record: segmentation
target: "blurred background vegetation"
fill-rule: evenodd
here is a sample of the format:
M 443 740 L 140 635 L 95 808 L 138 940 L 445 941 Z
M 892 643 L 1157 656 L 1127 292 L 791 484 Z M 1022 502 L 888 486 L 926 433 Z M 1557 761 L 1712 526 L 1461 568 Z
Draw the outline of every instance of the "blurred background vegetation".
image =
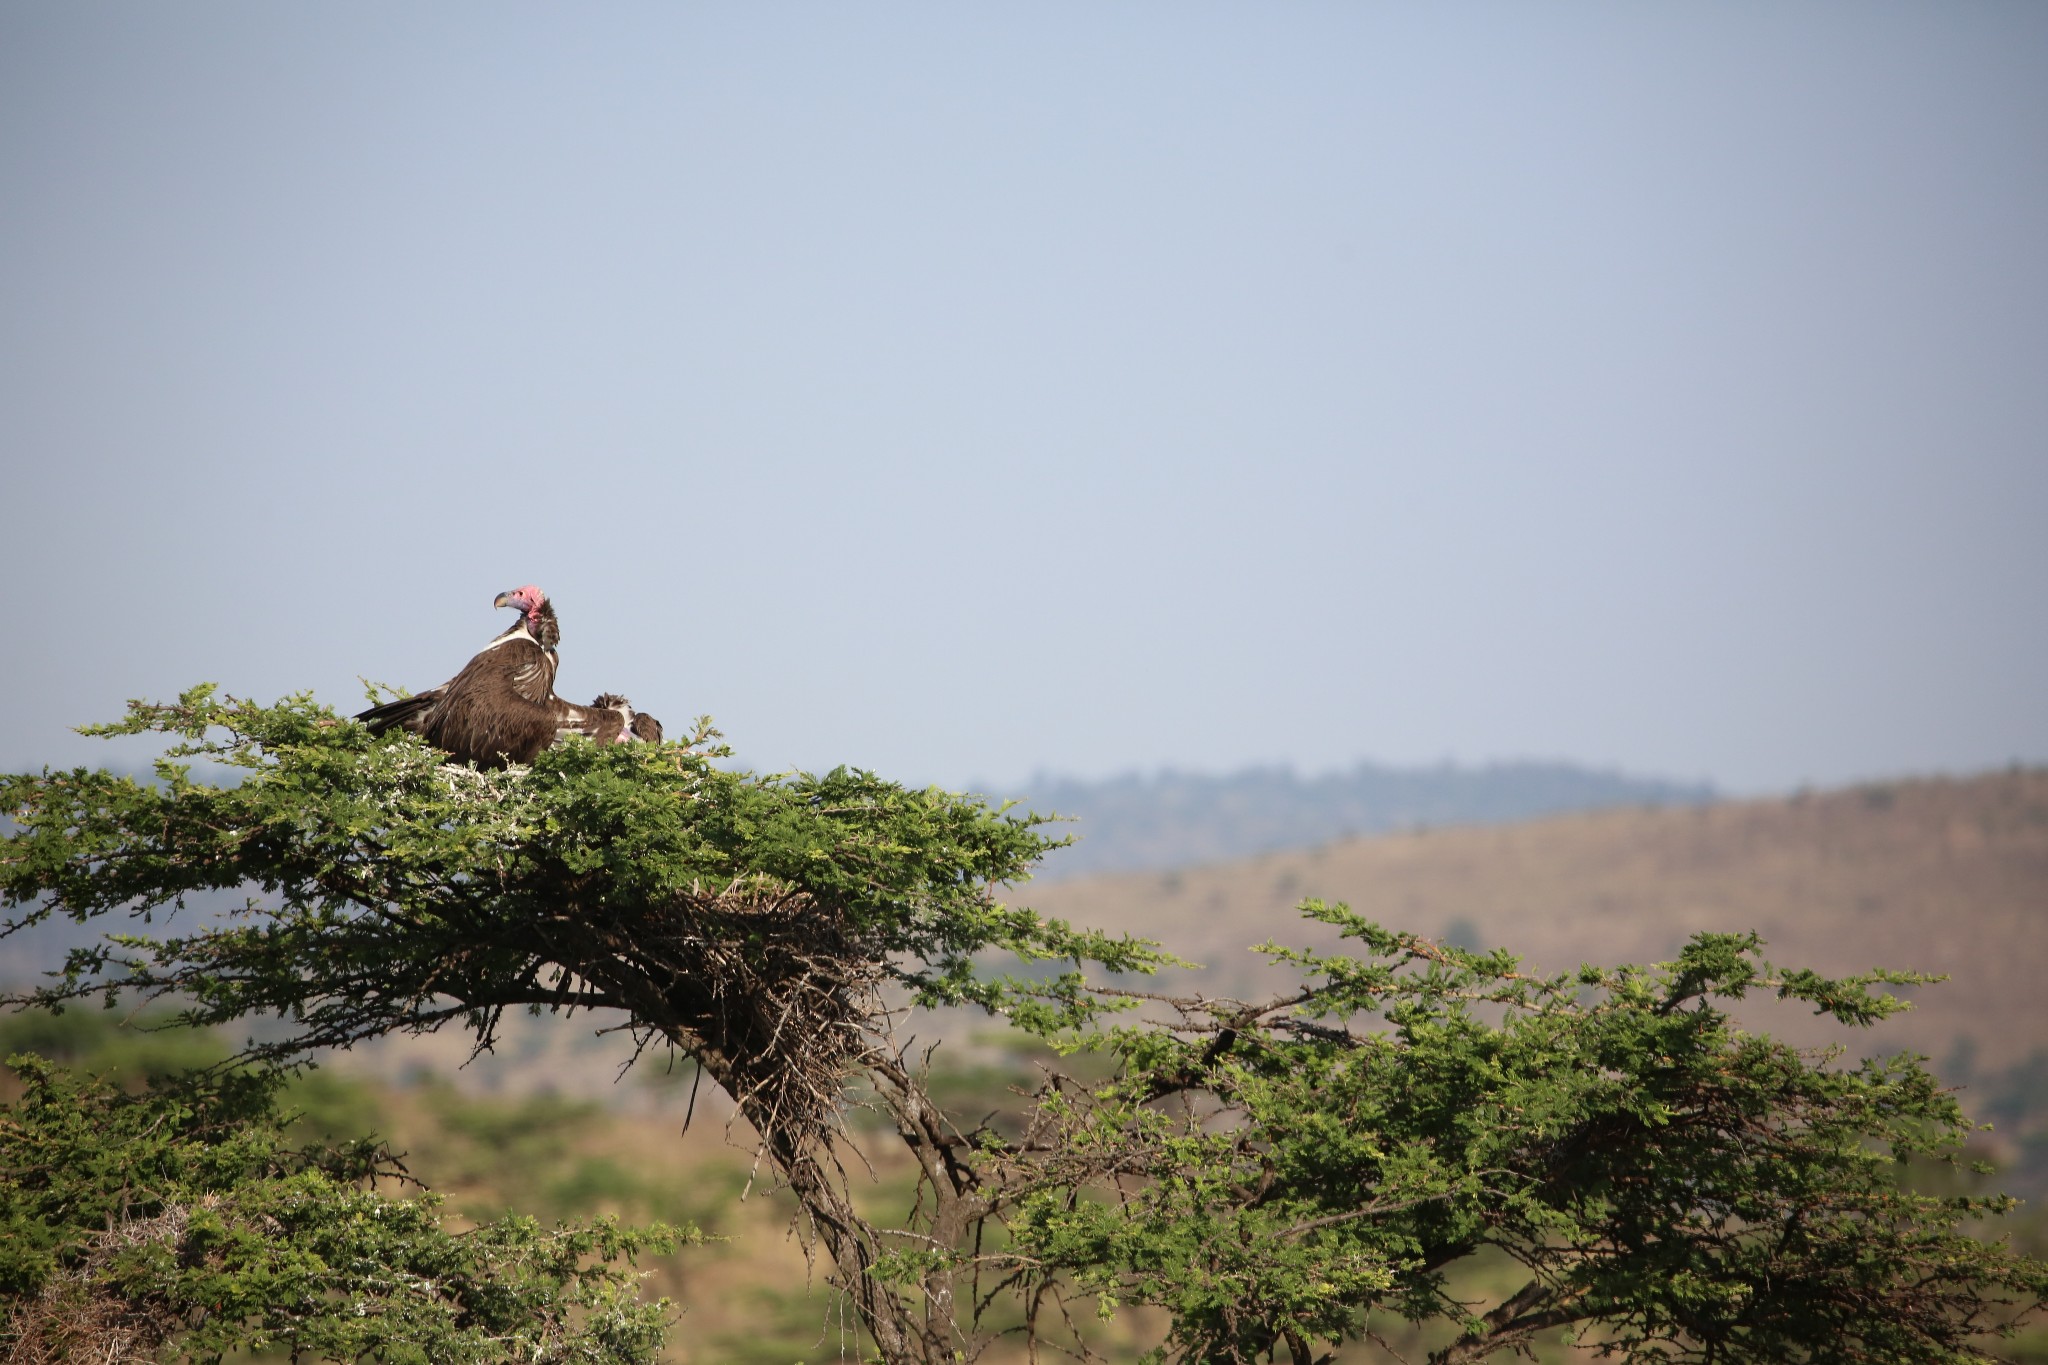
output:
M 1506 945 L 1548 972 L 1590 961 L 1657 960 L 1694 928 L 1759 929 L 1773 958 L 1845 973 L 1879 965 L 1948 972 L 1950 982 L 1914 991 L 1915 1010 L 1856 1038 L 1757 1001 L 1755 1024 L 1792 1039 L 1925 1053 L 1983 1131 L 1974 1151 L 1996 1174 L 1917 1171 L 1913 1178 L 1973 1192 L 2002 1188 L 2029 1201 L 2001 1230 L 2025 1250 L 2048 1255 L 2048 995 L 2036 985 L 2048 968 L 2048 771 L 2016 769 L 1959 779 L 1924 779 L 1763 800 L 1690 803 L 1691 792 L 1507 824 L 1453 823 L 1317 844 L 1315 820 L 1259 855 L 1201 862 L 1197 832 L 1160 836 L 1177 804 L 1191 832 L 1214 824 L 1236 793 L 1220 778 L 1205 796 L 1159 778 L 1149 814 L 1132 805 L 1132 841 L 1099 854 L 1104 865 L 1144 863 L 1144 850 L 1175 846 L 1174 866 L 1054 879 L 1015 890 L 1014 898 L 1074 922 L 1153 937 L 1205 966 L 1168 984 L 1215 994 L 1266 995 L 1285 985 L 1243 949 L 1265 938 L 1307 938 L 1289 907 L 1302 895 L 1324 895 L 1467 947 Z M 572 1021 L 514 1018 L 494 1054 L 471 1061 L 458 1038 L 399 1040 L 349 1052 L 295 1078 L 283 1099 L 305 1141 L 381 1136 L 459 1219 L 482 1220 L 511 1210 L 550 1221 L 599 1215 L 696 1224 L 718 1240 L 648 1264 L 647 1291 L 682 1305 L 669 1359 L 759 1365 L 838 1359 L 857 1351 L 851 1318 L 807 1259 L 793 1202 L 779 1194 L 717 1088 L 653 1054 L 622 1076 L 627 1044 Z M 0 1018 L 0 1055 L 27 1052 L 125 1083 L 226 1060 L 240 1039 L 163 1026 L 164 1016 L 78 1008 Z M 1008 1129 L 1050 1057 L 976 1019 L 917 1018 L 911 1057 L 927 1057 L 935 1096 L 962 1122 Z M 859 1195 L 881 1222 L 914 1198 L 913 1175 L 898 1143 L 862 1141 L 879 1119 L 849 1095 L 850 1141 L 875 1157 L 870 1179 L 849 1152 Z M 1134 1360 L 1163 1330 L 1156 1316 L 1125 1310 L 1090 1338 L 1116 1360 Z M 0 974 L 21 982 L 52 965 L 75 926 L 57 925 L 44 941 L 0 943 Z M 1389 1345 L 1413 1360 L 1430 1346 L 1396 1322 L 1373 1323 Z M 2007 1345 L 2021 1361 L 2048 1362 L 2048 1332 Z M 1103 810 L 1142 798 L 1146 783 L 1100 794 Z M 1115 846 L 1116 821 L 1080 831 Z M 1510 1266 L 1471 1269 L 1476 1282 Z M 1553 1343 L 1543 1359 L 1573 1358 Z M 1376 1358 L 1359 1347 L 1344 1362 Z
M 686 1131 L 691 1076 L 649 1068 L 645 1083 L 621 1082 L 609 1104 L 539 1089 L 525 1094 L 480 1094 L 424 1069 L 393 1081 L 326 1067 L 302 1073 L 287 1089 L 282 1103 L 305 1141 L 377 1135 L 389 1141 L 411 1177 L 445 1197 L 456 1227 L 514 1212 L 549 1222 L 613 1213 L 626 1222 L 694 1223 L 713 1236 L 708 1244 L 644 1262 L 646 1294 L 669 1296 L 683 1308 L 666 1357 L 674 1361 L 774 1365 L 842 1358 L 857 1351 L 851 1320 L 806 1257 L 794 1205 L 753 1161 L 747 1131 L 701 1092 Z M 131 1085 L 178 1070 L 223 1063 L 232 1052 L 226 1038 L 165 1025 L 164 1017 L 75 1008 L 60 1016 L 25 1014 L 0 1018 L 0 1054 L 32 1053 Z M 2048 1254 L 2047 1162 L 2047 1049 L 2018 1066 L 1973 1079 L 1976 1115 L 2031 1134 L 2019 1143 L 1986 1144 L 1978 1154 L 1999 1160 L 1996 1177 L 1920 1171 L 1917 1178 L 1944 1187 L 2022 1191 L 2031 1201 L 2009 1229 L 2019 1246 Z M 1037 1049 L 984 1036 L 959 1049 L 939 1048 L 931 1056 L 933 1093 L 969 1125 L 988 1115 L 1002 1129 L 1040 1079 L 1047 1056 Z M 870 1178 L 856 1183 L 871 1216 L 905 1208 L 915 1196 L 913 1170 L 896 1144 L 859 1141 L 878 1119 L 857 1104 L 847 1114 L 853 1141 L 875 1158 Z M 1165 1327 L 1156 1312 L 1125 1310 L 1110 1325 L 1088 1322 L 1091 1344 L 1114 1360 L 1135 1361 Z M 1393 1321 L 1374 1324 L 1388 1345 L 1412 1359 L 1441 1343 Z M 1504 1263 L 1480 1263 L 1464 1272 L 1472 1291 L 1509 1289 L 1520 1268 Z M 2048 1362 L 2048 1332 L 2008 1343 L 2018 1361 Z M 1554 1341 L 1538 1353 L 1543 1361 L 1577 1358 Z M 1349 1363 L 1385 1358 L 1359 1346 L 1338 1358 Z

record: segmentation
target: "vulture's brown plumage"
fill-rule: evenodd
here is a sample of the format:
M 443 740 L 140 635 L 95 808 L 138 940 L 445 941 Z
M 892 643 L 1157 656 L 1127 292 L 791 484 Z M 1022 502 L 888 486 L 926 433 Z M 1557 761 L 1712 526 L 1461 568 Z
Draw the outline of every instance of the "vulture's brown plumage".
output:
M 528 585 L 500 593 L 492 606 L 516 608 L 521 617 L 457 673 L 434 690 L 371 708 L 355 716 L 377 736 L 389 731 L 408 731 L 458 760 L 488 768 L 530 762 L 564 735 L 587 735 L 602 745 L 628 739 L 662 742 L 662 722 L 635 711 L 627 698 L 608 692 L 586 707 L 555 697 L 555 647 L 561 643 L 561 624 L 555 620 L 555 606 L 539 588 Z
M 649 717 L 636 716 L 626 699 L 608 693 L 587 709 L 567 702 L 553 694 L 560 628 L 552 605 L 539 588 L 531 585 L 498 595 L 493 605 L 519 609 L 519 620 L 476 655 L 453 679 L 429 691 L 367 709 L 356 717 L 378 735 L 396 727 L 414 734 L 457 759 L 488 768 L 529 763 L 564 733 L 583 733 L 603 743 L 631 735 L 646 738 L 643 722 L 650 723 L 657 740 L 661 727 Z

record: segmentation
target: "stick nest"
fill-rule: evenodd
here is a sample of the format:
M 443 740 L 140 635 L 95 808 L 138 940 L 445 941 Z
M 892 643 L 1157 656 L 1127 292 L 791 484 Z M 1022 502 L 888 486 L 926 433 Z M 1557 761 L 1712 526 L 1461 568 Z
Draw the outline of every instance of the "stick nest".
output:
M 837 1125 L 845 1077 L 871 1057 L 886 1016 L 880 992 L 885 966 L 842 911 L 803 892 L 758 878 L 721 889 L 699 888 L 595 928 L 602 947 L 576 970 L 601 990 L 631 1003 L 640 1047 L 662 1040 L 697 1057 L 726 1089 L 762 1135 L 810 1148 Z
M 18 1300 L 9 1308 L 0 1336 L 3 1365 L 154 1365 L 166 1340 L 190 1324 L 168 1302 L 131 1298 L 110 1288 L 109 1268 L 126 1251 L 153 1243 L 181 1244 L 191 1210 L 175 1203 L 155 1217 L 126 1220 L 93 1238 L 79 1257 L 49 1279 L 35 1298 Z

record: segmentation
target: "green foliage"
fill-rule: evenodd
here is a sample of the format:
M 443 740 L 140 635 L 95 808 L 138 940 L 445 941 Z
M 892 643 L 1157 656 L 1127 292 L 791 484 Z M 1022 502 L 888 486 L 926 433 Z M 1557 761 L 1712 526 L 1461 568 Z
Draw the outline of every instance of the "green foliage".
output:
M 1471 1360 L 1573 1326 L 1606 1352 L 1633 1361 L 1982 1361 L 1974 1336 L 2048 1292 L 2048 1270 L 1965 1233 L 2011 1200 L 1914 1195 L 1895 1178 L 1905 1161 L 1953 1161 L 1970 1129 L 1951 1097 L 1912 1057 L 1854 1063 L 1802 1053 L 1737 1028 L 1720 1003 L 1767 990 L 1861 1025 L 1902 1007 L 1872 986 L 1918 979 L 1891 973 L 1835 980 L 1760 963 L 1754 936 L 1699 935 L 1673 964 L 1529 978 L 1506 953 L 1483 955 L 1384 930 L 1337 906 L 1304 907 L 1363 946 L 1361 957 L 1265 948 L 1309 976 L 1301 994 L 1262 1008 L 1182 1002 L 1182 1028 L 1120 1028 L 1103 1040 L 1125 1064 L 1116 1082 L 1059 1102 L 1062 1156 L 1086 1153 L 1115 1178 L 1085 1191 L 1059 1179 L 1029 1196 L 1011 1230 L 1019 1257 L 1113 1299 L 1166 1306 L 1174 1316 L 1172 1343 L 1186 1360 L 1253 1360 L 1287 1339 L 1358 1340 L 1375 1314 L 1450 1325 L 1458 1335 L 1434 1360 Z M 1457 1300 L 1446 1269 L 1489 1248 L 1521 1264 L 1527 1283 L 1485 1312 Z
M 145 1084 L 166 1082 L 231 1063 L 234 1051 L 213 1030 L 182 1025 L 170 1009 L 147 1010 L 131 1016 L 112 1009 L 73 1008 L 60 1012 L 23 1010 L 0 1017 L 0 1057 L 26 1053 L 133 1089 Z M 386 1120 L 376 1096 L 362 1082 L 324 1069 L 303 1069 L 281 1080 L 278 1102 L 287 1119 L 287 1131 L 295 1140 L 334 1143 L 350 1141 L 379 1130 Z
M 909 1325 L 913 1310 L 868 1275 L 879 1237 L 857 1217 L 829 1147 L 846 1072 L 867 1057 L 890 981 L 923 1003 L 972 1004 L 1075 1024 L 1115 1006 L 1058 981 L 991 978 L 982 965 L 988 953 L 1134 972 L 1163 959 L 1146 944 L 1079 930 L 1000 903 L 996 888 L 1023 879 L 1050 841 L 1036 819 L 935 789 L 912 790 L 855 770 L 765 777 L 717 768 L 707 725 L 683 745 L 559 743 L 528 768 L 479 774 L 404 736 L 380 740 L 301 696 L 268 707 L 219 698 L 200 686 L 170 705 L 132 703 L 128 718 L 94 733 L 163 735 L 175 741 L 151 784 L 90 770 L 0 778 L 0 804 L 16 824 L 0 867 L 0 897 L 21 909 L 13 928 L 51 917 L 126 917 L 139 930 L 198 892 L 247 891 L 244 912 L 176 934 L 118 933 L 69 955 L 62 978 L 19 999 L 52 1008 L 92 995 L 173 1000 L 189 1024 L 273 1017 L 248 1056 L 285 1061 L 394 1032 L 464 1026 L 488 1049 L 505 1010 L 609 1012 L 642 1039 L 689 1053 L 742 1107 L 831 1251 L 840 1284 L 886 1354 L 902 1354 L 906 1329 L 940 1341 L 949 1329 Z M 182 760 L 201 759 L 237 780 L 217 786 L 193 780 Z
M 1312 1360 L 1318 1344 L 1377 1340 L 1376 1323 L 1422 1324 L 1439 1365 L 1515 1350 L 1563 1331 L 1626 1361 L 1960 1362 L 2048 1293 L 2048 1268 L 1970 1234 L 2007 1199 L 1914 1193 L 1901 1170 L 1953 1161 L 1970 1127 L 1916 1059 L 1859 1062 L 1801 1053 L 1736 1027 L 1730 1004 L 1773 993 L 1861 1029 L 1904 1007 L 1880 987 L 1923 979 L 1895 972 L 1836 979 L 1762 963 L 1754 936 L 1701 934 L 1670 964 L 1530 977 L 1510 954 L 1438 945 L 1312 901 L 1303 908 L 1357 945 L 1350 954 L 1264 949 L 1303 976 L 1300 990 L 1265 1003 L 1149 996 L 1107 981 L 1172 960 L 1151 945 L 1074 928 L 997 900 L 1051 844 L 1037 818 L 850 770 L 769 777 L 717 768 L 707 726 L 687 745 L 556 745 L 529 768 L 479 774 L 401 736 L 380 741 L 302 697 L 263 707 L 197 689 L 170 706 L 140 704 L 103 732 L 177 737 L 154 785 L 88 770 L 0 778 L 11 821 L 0 891 L 24 925 L 52 915 L 148 917 L 199 891 L 246 890 L 246 912 L 178 935 L 121 934 L 71 955 L 62 978 L 23 999 L 46 1007 L 130 993 L 168 1001 L 193 1025 L 274 1015 L 253 1056 L 288 1059 L 392 1032 L 463 1025 L 488 1048 L 504 1011 L 593 1012 L 693 1061 L 738 1104 L 879 1355 L 893 1362 L 972 1359 L 1004 1331 L 1083 1337 L 1090 1309 L 1153 1304 L 1171 1318 L 1165 1349 L 1186 1361 Z M 376 1163 L 362 1147 L 293 1156 L 260 1112 L 262 1077 L 237 1071 L 140 1096 L 68 1091 L 34 1063 L 7 1177 L 12 1286 L 161 1309 L 210 1351 L 263 1338 L 302 1350 L 401 1359 L 636 1359 L 659 1334 L 611 1261 L 657 1242 L 607 1225 L 548 1233 L 515 1218 L 449 1238 L 426 1201 L 389 1202 L 358 1186 Z M 954 1080 L 923 1073 L 892 1045 L 882 990 L 923 1005 L 979 1005 L 1052 1050 L 1015 1096 L 998 1069 Z M 550 1171 L 555 1198 L 626 1198 L 628 1173 L 572 1152 L 562 1108 L 450 1104 L 442 1119 L 460 1141 Z M 907 1215 L 881 1227 L 850 1196 L 837 1121 L 854 1075 L 916 1172 Z M 1519 1286 L 1469 1302 L 1473 1263 L 1518 1269 Z M 195 783 L 177 759 L 203 757 L 240 777 L 232 786 Z M 309 1130 L 345 1117 L 346 1095 L 313 1096 Z M 519 1344 L 464 1356 L 472 1329 Z M 1013 1101 L 1007 1117 L 945 1109 Z
M 388 1154 L 370 1144 L 293 1149 L 270 1105 L 280 1078 L 252 1071 L 182 1078 L 134 1094 L 102 1082 L 82 1082 L 38 1057 L 12 1059 L 25 1092 L 0 1121 L 0 1292 L 13 1305 L 4 1328 L 9 1360 L 20 1361 L 148 1357 L 154 1344 L 174 1340 L 186 1359 L 216 1361 L 232 1350 L 278 1350 L 308 1360 L 418 1362 L 636 1362 L 657 1358 L 670 1306 L 641 1302 L 631 1263 L 639 1254 L 667 1254 L 695 1236 L 664 1227 L 625 1229 L 608 1222 L 544 1230 L 531 1219 L 509 1218 L 458 1234 L 443 1228 L 434 1198 L 390 1199 L 374 1190 L 374 1177 L 391 1174 Z
M 563 957 L 591 953 L 593 926 L 631 934 L 651 908 L 689 897 L 765 888 L 831 907 L 866 953 L 926 1001 L 1008 1007 L 1046 993 L 1036 983 L 985 979 L 974 959 L 986 950 L 1142 971 L 1160 957 L 1139 942 L 1081 931 L 996 902 L 990 888 L 1021 879 L 1052 841 L 1037 832 L 1038 821 L 936 789 L 912 790 L 853 769 L 766 778 L 713 765 L 723 751 L 667 746 L 560 743 L 524 772 L 476 773 L 407 738 L 381 742 L 301 695 L 268 707 L 220 698 L 203 685 L 169 706 L 134 702 L 126 719 L 89 733 L 167 735 L 177 740 L 151 784 L 88 769 L 0 778 L 0 804 L 19 825 L 0 870 L 0 897 L 29 908 L 22 925 L 51 915 L 149 917 L 202 890 L 251 890 L 250 910 L 238 920 L 172 937 L 127 933 L 70 954 L 63 982 L 34 994 L 40 1004 L 123 987 L 182 1000 L 186 1019 L 202 1025 L 273 1013 L 293 1027 L 261 1050 L 281 1055 L 461 1018 L 487 1042 L 504 1007 L 557 1010 L 602 1004 Z M 201 758 L 241 778 L 222 787 L 193 782 L 182 759 Z
M 210 1030 L 181 1027 L 171 1011 L 160 1009 L 130 1017 L 107 1009 L 70 1009 L 61 1013 L 31 1010 L 0 1016 L 0 1057 L 23 1052 L 130 1084 L 167 1078 L 225 1063 L 233 1051 Z

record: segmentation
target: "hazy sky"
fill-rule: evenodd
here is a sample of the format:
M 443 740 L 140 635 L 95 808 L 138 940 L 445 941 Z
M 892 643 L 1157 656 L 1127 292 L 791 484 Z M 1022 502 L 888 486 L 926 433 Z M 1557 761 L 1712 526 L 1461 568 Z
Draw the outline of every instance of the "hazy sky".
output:
M 2048 13 L 2043 3 L 705 5 L 0 3 L 0 432 L 14 627 L 0 676 L 0 762 L 85 761 L 106 750 L 65 730 L 205 679 L 262 699 L 301 689 L 355 710 L 361 674 L 419 688 L 443 681 L 504 624 L 489 599 L 532 580 L 562 612 L 564 696 L 621 690 L 675 727 L 708 710 L 756 765 L 862 764 L 904 778 L 1016 788 L 1030 772 L 1562 758 L 1755 790 L 2048 759 Z

